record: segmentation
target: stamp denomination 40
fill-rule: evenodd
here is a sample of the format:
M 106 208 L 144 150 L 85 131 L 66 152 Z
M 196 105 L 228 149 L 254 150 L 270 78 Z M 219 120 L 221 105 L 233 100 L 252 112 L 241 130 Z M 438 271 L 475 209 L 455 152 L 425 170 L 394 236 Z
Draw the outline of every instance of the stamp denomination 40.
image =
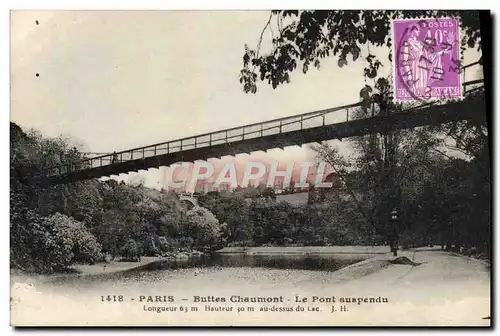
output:
M 459 19 L 455 18 L 427 18 L 429 19 L 395 20 L 392 23 L 395 50 L 393 60 L 395 100 L 400 102 L 438 100 L 459 99 L 463 96 L 461 80 L 460 48 L 459 37 L 460 32 Z

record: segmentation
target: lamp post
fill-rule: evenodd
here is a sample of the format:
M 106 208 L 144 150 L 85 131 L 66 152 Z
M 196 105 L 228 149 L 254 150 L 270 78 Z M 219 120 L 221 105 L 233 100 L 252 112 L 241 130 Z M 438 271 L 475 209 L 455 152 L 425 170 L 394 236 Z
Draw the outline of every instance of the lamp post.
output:
M 398 248 L 397 241 L 396 224 L 398 217 L 398 213 L 396 209 L 394 208 L 391 212 L 392 231 L 391 248 L 391 252 L 393 252 L 394 256 L 397 256 L 397 252 Z

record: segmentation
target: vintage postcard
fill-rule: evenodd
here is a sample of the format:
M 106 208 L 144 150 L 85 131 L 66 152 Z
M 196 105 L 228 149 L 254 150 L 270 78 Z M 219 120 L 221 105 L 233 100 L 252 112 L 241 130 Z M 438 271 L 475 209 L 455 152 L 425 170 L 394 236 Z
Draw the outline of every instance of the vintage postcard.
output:
M 141 11 L 35 11 L 15 10 L 10 12 L 10 317 L 12 326 L 383 326 L 491 326 L 491 172 L 488 120 L 491 56 L 490 12 L 441 10 L 401 11 L 397 10 Z

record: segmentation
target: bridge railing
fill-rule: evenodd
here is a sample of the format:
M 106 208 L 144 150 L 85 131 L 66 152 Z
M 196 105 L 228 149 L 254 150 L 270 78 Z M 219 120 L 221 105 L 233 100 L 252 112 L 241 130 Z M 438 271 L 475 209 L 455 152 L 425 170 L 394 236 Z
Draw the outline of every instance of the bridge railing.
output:
M 346 119 L 349 120 L 349 111 L 361 106 L 361 102 L 353 104 L 321 110 L 294 116 L 286 117 L 227 129 L 169 141 L 165 142 L 85 159 L 77 162 L 64 163 L 47 169 L 49 176 L 63 175 L 71 172 L 89 169 L 135 160 L 188 150 L 235 142 L 260 137 L 333 124 L 342 121 L 335 112 L 346 111 Z M 462 67 L 463 76 L 462 81 L 464 94 L 473 92 L 482 88 L 483 79 L 466 81 L 466 69 L 480 65 L 478 61 Z M 411 108 L 410 110 L 435 104 L 435 102 L 430 102 Z
M 193 149 L 223 144 L 228 144 L 239 141 L 292 131 L 306 129 L 339 122 L 338 118 L 332 118 L 331 113 L 336 112 L 345 111 L 348 119 L 350 109 L 360 106 L 360 102 L 348 105 L 316 111 L 296 116 L 285 117 L 264 122 L 256 123 L 213 132 L 151 145 L 86 159 L 77 162 L 62 164 L 49 169 L 49 176 L 65 174 L 70 172 L 88 169 L 134 160 L 141 159 Z
M 484 78 L 478 78 L 472 79 L 466 75 L 471 73 L 475 68 L 476 72 L 481 67 L 481 63 L 479 60 L 469 64 L 462 67 L 461 72 L 462 70 L 462 82 L 463 96 L 465 96 L 480 90 L 484 89 Z M 426 103 L 415 106 L 408 109 L 408 111 L 414 110 L 426 107 L 444 103 L 439 101 L 431 101 Z

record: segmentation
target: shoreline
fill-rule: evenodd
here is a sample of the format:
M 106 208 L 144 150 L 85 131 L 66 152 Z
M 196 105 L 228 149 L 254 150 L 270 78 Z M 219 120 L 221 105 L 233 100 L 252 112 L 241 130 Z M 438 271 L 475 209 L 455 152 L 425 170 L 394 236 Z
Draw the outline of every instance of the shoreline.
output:
M 387 250 L 389 246 L 302 246 L 300 247 L 226 247 L 213 252 L 214 254 L 240 255 L 277 256 L 281 255 L 286 256 L 306 256 L 337 255 L 342 258 L 348 256 L 367 256 L 362 260 L 350 265 L 338 270 L 338 271 L 355 266 L 358 267 L 371 261 L 387 261 L 399 257 L 411 255 L 410 261 L 414 259 L 417 252 L 428 251 L 442 251 L 437 247 L 432 248 L 428 247 L 416 248 L 405 250 L 398 250 L 398 257 L 395 257 Z M 130 262 L 116 261 L 102 262 L 91 265 L 81 264 L 72 265 L 68 268 L 68 272 L 63 272 L 51 274 L 35 274 L 25 273 L 18 269 L 10 269 L 10 273 L 11 283 L 16 282 L 22 282 L 30 279 L 34 280 L 46 278 L 112 274 L 120 272 L 125 272 L 137 269 L 141 269 L 156 262 L 182 260 L 192 257 L 192 255 L 180 255 L 175 257 L 142 257 L 140 262 Z M 483 260 L 456 253 L 448 252 L 452 255 L 463 257 L 473 261 L 477 261 L 487 267 L 492 267 L 489 263 Z
M 389 247 L 387 246 L 295 246 L 291 247 L 289 246 L 277 246 L 275 247 L 225 247 L 216 251 L 217 254 L 236 254 L 259 255 L 274 255 L 278 254 L 289 255 L 319 255 L 323 254 L 328 255 L 332 254 L 345 255 L 382 255 L 390 252 Z
M 50 274 L 45 274 L 27 273 L 19 269 L 10 268 L 10 278 L 33 278 L 35 279 L 40 278 L 68 276 L 102 275 L 128 271 L 143 267 L 152 264 L 156 262 L 172 260 L 184 260 L 192 257 L 193 256 L 199 256 L 201 252 L 192 252 L 190 253 L 179 253 L 174 256 L 158 256 L 154 257 L 146 256 L 141 257 L 141 261 L 135 262 L 114 260 L 92 264 L 74 264 L 70 266 L 63 272 L 58 272 Z
M 227 247 L 213 252 L 219 254 L 274 256 L 278 255 L 289 256 L 339 255 L 339 257 L 354 256 L 366 256 L 366 258 L 354 264 L 347 266 L 348 267 L 374 259 L 388 253 L 387 251 L 383 252 L 380 250 L 388 248 L 385 246 L 379 246 L 374 248 L 370 246 L 305 246 L 301 247 L 252 247 L 248 248 L 240 247 Z M 36 283 L 44 279 L 62 277 L 74 277 L 94 275 L 104 275 L 130 271 L 143 268 L 156 262 L 182 260 L 193 256 L 189 255 L 181 255 L 174 257 L 142 257 L 140 262 L 128 262 L 116 261 L 102 262 L 91 265 L 85 264 L 79 264 L 73 265 L 68 268 L 68 272 L 62 272 L 50 274 L 29 274 L 17 269 L 10 269 L 10 279 L 11 285 L 15 283 Z M 225 251 L 230 250 L 230 252 Z

